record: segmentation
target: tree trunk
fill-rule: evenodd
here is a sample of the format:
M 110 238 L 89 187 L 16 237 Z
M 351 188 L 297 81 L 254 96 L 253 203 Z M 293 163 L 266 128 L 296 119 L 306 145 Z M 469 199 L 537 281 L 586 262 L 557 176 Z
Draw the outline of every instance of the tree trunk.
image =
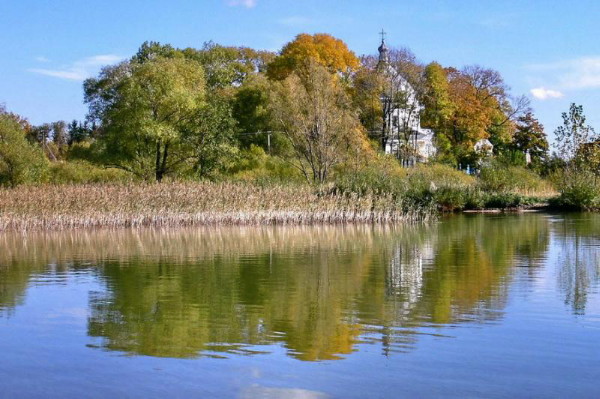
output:
M 156 152 L 155 173 L 155 177 L 157 182 L 161 182 L 161 181 L 163 177 L 163 172 L 161 168 L 161 141 L 159 140 L 156 145 Z

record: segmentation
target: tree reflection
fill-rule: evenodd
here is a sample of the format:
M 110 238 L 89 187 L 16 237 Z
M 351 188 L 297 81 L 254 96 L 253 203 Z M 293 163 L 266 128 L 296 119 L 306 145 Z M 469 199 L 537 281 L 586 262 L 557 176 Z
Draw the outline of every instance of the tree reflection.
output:
M 32 274 L 39 273 L 51 264 L 64 269 L 83 268 L 96 275 L 104 289 L 89 294 L 88 333 L 97 347 L 126 353 L 170 357 L 222 356 L 228 353 L 252 354 L 269 348 L 260 346 L 277 343 L 287 348 L 289 355 L 302 360 L 335 359 L 351 353 L 360 341 L 380 344 L 384 353 L 411 350 L 422 333 L 435 334 L 438 327 L 463 323 L 490 323 L 502 316 L 515 266 L 527 266 L 533 274 L 547 254 L 550 236 L 550 220 L 544 215 L 519 215 L 495 217 L 476 215 L 453 217 L 431 226 L 395 227 L 372 226 L 263 228 L 211 228 L 191 230 L 159 230 L 78 232 L 39 236 L 35 242 L 20 243 L 19 239 L 6 236 L 0 245 L 10 249 L 10 254 L 0 253 L 0 264 L 9 266 L 0 270 L 0 301 L 4 307 L 16 306 Z M 23 268 L 10 263 L 8 259 L 20 259 Z
M 560 289 L 565 293 L 565 303 L 570 306 L 575 314 L 585 314 L 589 291 L 593 285 L 597 285 L 600 280 L 600 215 L 590 214 L 583 218 L 580 214 L 567 215 L 555 223 L 555 232 L 560 238 L 560 252 L 558 256 L 559 268 L 558 280 Z

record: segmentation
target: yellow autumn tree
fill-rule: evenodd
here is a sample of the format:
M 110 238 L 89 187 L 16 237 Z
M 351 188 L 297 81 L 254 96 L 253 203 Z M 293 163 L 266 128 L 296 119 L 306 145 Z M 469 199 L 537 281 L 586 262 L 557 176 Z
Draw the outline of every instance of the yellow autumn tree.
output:
M 303 33 L 298 35 L 295 39 L 284 46 L 279 56 L 268 65 L 267 72 L 268 77 L 275 80 L 283 80 L 307 62 L 311 60 L 325 67 L 332 73 L 347 73 L 356 70 L 359 66 L 359 61 L 355 54 L 351 51 L 343 41 L 328 34 L 321 33 L 312 35 Z

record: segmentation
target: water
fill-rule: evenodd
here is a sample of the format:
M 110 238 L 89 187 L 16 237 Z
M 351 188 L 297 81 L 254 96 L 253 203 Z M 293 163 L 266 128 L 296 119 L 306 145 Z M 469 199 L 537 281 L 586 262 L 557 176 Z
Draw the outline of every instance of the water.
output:
M 430 226 L 406 227 L 387 226 L 222 228 L 186 230 L 156 230 L 76 232 L 0 235 L 0 397 L 87 397 L 189 398 L 194 397 L 274 398 L 479 397 L 600 397 L 600 215 L 586 214 L 557 215 L 527 214 L 500 216 L 453 216 Z

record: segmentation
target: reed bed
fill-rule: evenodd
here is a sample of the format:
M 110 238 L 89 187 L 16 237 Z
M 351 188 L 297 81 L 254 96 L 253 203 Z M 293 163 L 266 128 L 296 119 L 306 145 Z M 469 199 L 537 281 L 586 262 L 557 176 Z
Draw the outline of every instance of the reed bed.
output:
M 188 183 L 118 185 L 110 184 L 27 186 L 0 190 L 0 231 L 60 230 L 81 228 L 166 227 L 214 225 L 282 225 L 410 222 L 425 221 L 434 216 L 434 211 L 409 205 L 389 195 L 346 195 L 326 193 L 307 185 L 262 186 L 238 183 Z

